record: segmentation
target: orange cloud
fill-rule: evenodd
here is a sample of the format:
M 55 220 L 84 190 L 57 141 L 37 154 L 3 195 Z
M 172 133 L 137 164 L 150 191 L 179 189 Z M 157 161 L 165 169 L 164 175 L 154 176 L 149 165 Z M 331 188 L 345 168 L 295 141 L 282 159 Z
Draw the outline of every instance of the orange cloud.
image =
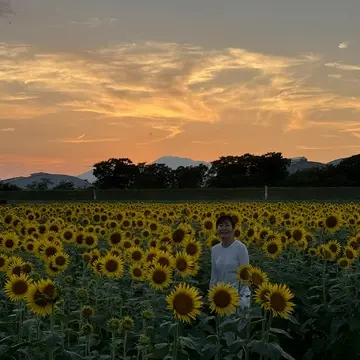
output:
M 305 129 L 318 128 L 320 138 L 337 136 L 341 132 L 346 138 L 358 137 L 358 131 L 349 131 L 357 126 L 360 107 L 360 88 L 355 84 L 345 83 L 346 73 L 332 74 L 336 71 L 357 71 L 357 65 L 348 65 L 338 62 L 326 62 L 320 55 L 306 54 L 292 57 L 261 53 L 238 48 L 208 49 L 193 45 L 170 43 L 147 42 L 140 44 L 128 44 L 65 53 L 40 50 L 27 44 L 16 44 L 0 43 L 0 124 L 2 129 L 16 128 L 16 132 L 10 136 L 1 132 L 1 150 L 8 151 L 14 143 L 13 135 L 23 145 L 35 143 L 32 154 L 39 154 L 53 144 L 62 151 L 70 153 L 74 162 L 86 156 L 93 157 L 116 153 L 113 148 L 130 154 L 133 150 L 132 145 L 143 147 L 154 144 L 180 144 L 175 146 L 200 145 L 214 145 L 215 151 L 223 142 L 217 138 L 225 139 L 229 134 L 222 133 L 219 124 L 236 123 L 232 133 L 242 133 L 243 127 L 258 127 L 245 133 L 259 139 L 258 130 L 264 132 L 263 139 L 275 128 L 285 138 Z M 204 126 L 192 138 L 183 132 L 190 124 Z M 204 130 L 205 125 L 217 129 L 208 140 Z M 91 147 L 92 143 L 102 143 L 99 148 Z M 39 126 L 34 131 L 31 124 Z M 145 156 L 152 156 L 150 150 Z M 86 131 L 87 136 L 80 137 Z M 58 154 L 53 147 L 53 154 Z

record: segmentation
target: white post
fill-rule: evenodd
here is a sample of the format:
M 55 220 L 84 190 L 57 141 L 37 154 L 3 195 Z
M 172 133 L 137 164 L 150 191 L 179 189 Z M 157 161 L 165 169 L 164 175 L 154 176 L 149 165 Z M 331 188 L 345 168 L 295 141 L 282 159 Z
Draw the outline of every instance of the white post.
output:
M 95 202 L 96 198 L 96 191 L 94 186 L 93 191 L 93 199 Z
M 265 188 L 264 191 L 265 189 L 264 197 L 266 201 L 268 198 L 268 188 L 265 184 Z

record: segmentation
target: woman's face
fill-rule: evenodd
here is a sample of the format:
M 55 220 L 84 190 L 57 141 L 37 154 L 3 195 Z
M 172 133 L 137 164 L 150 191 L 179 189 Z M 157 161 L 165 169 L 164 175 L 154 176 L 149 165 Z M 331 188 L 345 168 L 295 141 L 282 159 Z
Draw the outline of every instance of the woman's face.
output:
M 218 227 L 217 229 L 217 233 L 220 237 L 224 238 L 225 237 L 229 237 L 233 235 L 234 231 L 232 227 L 232 223 L 228 220 L 224 220 L 226 221 L 221 222 Z

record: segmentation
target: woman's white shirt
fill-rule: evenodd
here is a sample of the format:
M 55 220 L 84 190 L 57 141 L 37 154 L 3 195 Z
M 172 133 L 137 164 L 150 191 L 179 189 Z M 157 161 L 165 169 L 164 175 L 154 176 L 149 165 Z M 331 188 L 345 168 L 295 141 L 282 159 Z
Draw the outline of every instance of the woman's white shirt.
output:
M 214 245 L 211 250 L 211 272 L 210 287 L 219 282 L 227 283 L 237 290 L 239 289 L 239 283 L 237 280 L 237 269 L 241 266 L 249 263 L 249 257 L 247 248 L 240 240 L 236 240 L 228 247 L 223 247 L 221 243 Z M 247 299 L 250 300 L 250 290 L 248 286 L 240 286 L 241 307 L 247 307 Z

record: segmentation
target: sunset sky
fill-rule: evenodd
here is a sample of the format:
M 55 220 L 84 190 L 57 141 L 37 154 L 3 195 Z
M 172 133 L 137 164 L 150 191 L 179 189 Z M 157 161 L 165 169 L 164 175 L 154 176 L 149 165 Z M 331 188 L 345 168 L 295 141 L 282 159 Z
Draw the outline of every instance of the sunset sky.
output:
M 360 153 L 360 0 L 72 0 L 0 0 L 0 179 L 41 171 L 77 175 L 89 170 L 93 163 L 113 157 L 129 157 L 135 162 L 150 162 L 164 155 L 187 157 L 197 160 L 212 161 L 220 156 L 280 151 L 287 157 L 304 156 L 311 160 L 324 162 Z

